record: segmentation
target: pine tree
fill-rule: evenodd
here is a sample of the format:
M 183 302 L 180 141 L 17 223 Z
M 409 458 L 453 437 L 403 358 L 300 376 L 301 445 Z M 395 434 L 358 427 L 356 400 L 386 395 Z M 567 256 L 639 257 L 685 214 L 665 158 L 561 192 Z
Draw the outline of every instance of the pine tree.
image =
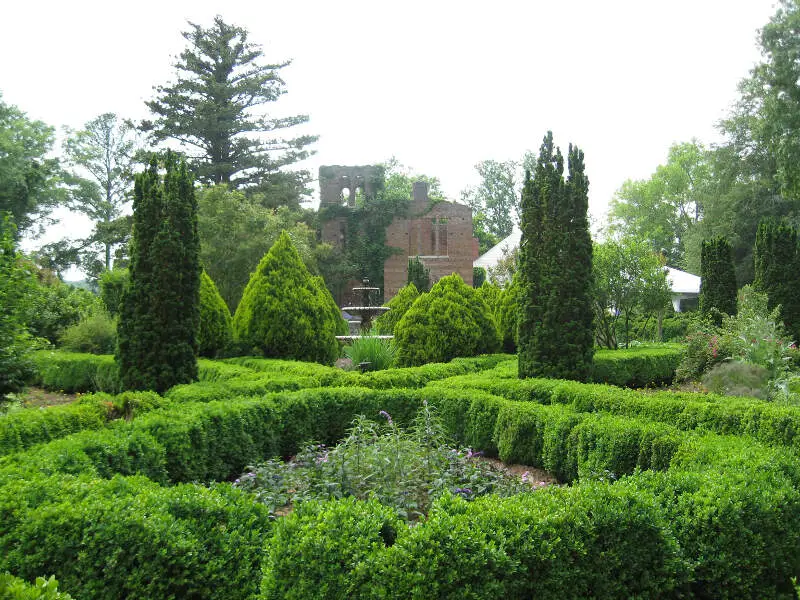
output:
M 798 269 L 800 269 L 800 252 L 798 252 L 798 232 L 790 225 L 769 219 L 762 221 L 758 227 L 754 249 L 755 287 L 760 291 L 767 294 L 770 311 L 780 304 L 782 319 L 787 330 L 795 340 L 800 339 L 800 297 L 797 293 L 796 285 Z
M 194 152 L 192 163 L 200 181 L 211 184 L 224 183 L 234 187 L 260 185 L 270 197 L 283 196 L 281 203 L 295 204 L 310 177 L 307 171 L 292 173 L 279 170 L 309 156 L 309 151 L 304 148 L 316 140 L 316 136 L 300 136 L 293 139 L 274 137 L 277 132 L 305 123 L 309 118 L 304 115 L 280 118 L 270 118 L 258 113 L 258 107 L 275 101 L 286 92 L 279 71 L 289 65 L 289 61 L 273 64 L 259 64 L 264 54 L 259 46 L 250 42 L 246 29 L 225 23 L 220 17 L 216 17 L 212 26 L 207 29 L 190 22 L 191 29 L 183 34 L 189 44 L 176 62 L 177 82 L 157 88 L 157 98 L 145 104 L 157 116 L 154 122 L 142 122 L 142 129 L 151 132 L 154 141 L 175 140 Z
M 701 276 L 702 282 L 699 303 L 700 311 L 709 315 L 713 308 L 722 313 L 732 316 L 736 314 L 736 306 L 737 284 L 733 263 L 731 247 L 726 238 L 722 237 L 718 237 L 703 241 L 701 248 Z
M 183 161 L 179 164 L 175 155 L 170 153 L 165 158 L 166 173 L 162 181 L 158 171 L 158 161 L 153 157 L 144 173 L 137 175 L 134 190 L 134 226 L 130 270 L 130 282 L 124 293 L 118 331 L 119 338 L 117 354 L 122 384 L 125 389 L 150 389 L 160 393 L 177 384 L 197 380 L 197 333 L 199 325 L 199 296 L 200 274 L 196 211 L 192 180 Z
M 543 141 L 533 176 L 527 172 L 522 195 L 520 262 L 520 314 L 518 336 L 520 377 L 545 377 L 587 380 L 590 374 L 593 352 L 593 337 L 591 295 L 592 281 L 592 248 L 588 222 L 588 180 L 585 174 L 583 152 L 570 144 L 568 155 L 569 176 L 566 183 L 563 176 L 564 163 L 561 151 L 553 146 L 552 132 L 548 132 Z

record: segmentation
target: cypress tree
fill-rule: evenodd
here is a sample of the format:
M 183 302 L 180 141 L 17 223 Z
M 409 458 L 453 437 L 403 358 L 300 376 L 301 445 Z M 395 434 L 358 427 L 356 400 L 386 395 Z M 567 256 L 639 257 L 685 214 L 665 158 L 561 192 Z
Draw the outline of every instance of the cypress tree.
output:
M 758 227 L 754 249 L 755 287 L 760 291 L 767 294 L 770 311 L 780 304 L 782 321 L 794 340 L 800 339 L 800 297 L 797 293 L 796 285 L 798 268 L 800 268 L 800 256 L 798 252 L 798 235 L 796 230 L 788 224 L 769 219 L 761 222 Z
M 593 334 L 591 299 L 592 277 L 592 247 L 588 221 L 588 179 L 585 174 L 583 151 L 569 145 L 568 158 L 569 177 L 563 180 L 564 162 L 560 149 L 554 148 L 552 134 L 548 132 L 543 141 L 533 176 L 526 172 L 522 198 L 520 261 L 520 312 L 518 336 L 520 377 L 544 377 L 586 380 L 590 377 L 593 352 Z
M 726 238 L 722 237 L 717 237 L 710 240 L 703 241 L 701 248 L 701 276 L 702 282 L 699 303 L 700 311 L 707 314 L 714 309 L 731 316 L 736 313 L 736 304 L 737 286 L 732 257 L 731 247 Z
M 426 268 L 417 255 L 414 259 L 409 259 L 407 272 L 408 274 L 407 283 L 413 283 L 417 290 L 421 293 L 425 293 L 429 291 L 431 286 L 429 269 Z
M 168 152 L 165 161 L 166 174 L 163 179 L 159 176 L 157 159 L 152 158 L 147 169 L 136 177 L 134 192 L 134 232 L 131 246 L 130 281 L 123 295 L 118 332 L 117 357 L 124 389 L 149 389 L 160 393 L 177 384 L 197 380 L 197 335 L 199 324 L 199 296 L 200 274 L 196 210 L 193 183 L 184 162 L 179 163 L 175 155 Z

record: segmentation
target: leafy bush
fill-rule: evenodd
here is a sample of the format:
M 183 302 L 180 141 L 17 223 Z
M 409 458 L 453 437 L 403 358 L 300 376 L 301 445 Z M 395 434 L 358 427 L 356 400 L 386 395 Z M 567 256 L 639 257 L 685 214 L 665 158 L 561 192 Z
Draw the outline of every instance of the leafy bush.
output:
M 0 600 L 72 600 L 71 596 L 65 592 L 58 592 L 58 582 L 53 575 L 48 579 L 38 576 L 33 584 L 29 584 L 20 579 L 8 574 L 0 574 Z
M 216 286 L 204 269 L 200 278 L 200 326 L 198 332 L 198 352 L 200 356 L 213 358 L 221 350 L 227 346 L 232 339 L 232 318 L 228 308 L 218 291 Z
M 374 321 L 374 326 L 380 335 L 394 335 L 394 330 L 396 325 L 420 295 L 414 283 L 409 283 L 401 288 L 398 293 L 385 305 L 391 309 L 380 316 Z
M 405 520 L 415 520 L 426 514 L 433 500 L 448 492 L 470 499 L 491 493 L 506 496 L 532 490 L 532 484 L 476 461 L 473 457 L 483 454 L 453 447 L 439 420 L 425 402 L 411 429 L 401 430 L 386 411 L 379 412 L 389 421 L 385 428 L 361 415 L 355 419 L 347 437 L 332 449 L 320 444 L 308 444 L 290 463 L 274 460 L 247 467 L 247 471 L 237 479 L 234 485 L 252 493 L 273 512 L 288 505 L 295 506 L 305 501 L 353 497 L 363 499 L 371 498 L 394 509 L 399 517 Z
M 383 339 L 375 335 L 367 335 L 354 339 L 350 345 L 344 348 L 344 355 L 351 360 L 354 368 L 356 368 L 363 363 L 368 363 L 366 370 L 373 371 L 377 371 L 387 369 L 391 367 L 394 361 L 396 350 L 394 343 L 388 339 Z
M 237 340 L 258 349 L 267 357 L 286 358 L 331 364 L 337 359 L 339 350 L 335 336 L 341 325 L 332 318 L 330 291 L 320 286 L 308 271 L 294 248 L 288 235 L 284 232 L 261 261 L 250 279 L 233 320 L 234 335 Z
M 704 388 L 713 393 L 730 396 L 738 396 L 755 397 L 764 399 L 768 397 L 768 385 L 770 374 L 768 370 L 758 365 L 736 361 L 719 363 L 703 375 L 702 382 Z
M 77 323 L 65 329 L 59 337 L 59 346 L 68 352 L 98 354 L 113 354 L 116 346 L 116 324 L 109 314 L 103 310 L 97 310 Z
M 420 296 L 397 324 L 395 328 L 395 340 L 398 349 L 397 356 L 398 365 L 407 366 L 419 365 L 431 362 L 445 362 L 459 356 L 474 356 L 498 351 L 500 344 L 496 326 L 490 311 L 483 300 L 475 296 L 475 290 L 465 284 L 457 273 L 440 279 L 427 294 Z
M 518 322 L 520 306 L 519 299 L 520 287 L 516 275 L 509 285 L 503 289 L 499 299 L 496 311 L 496 317 L 498 329 L 502 342 L 502 351 L 508 353 L 515 353 L 517 348 L 518 332 Z
M 73 287 L 56 280 L 50 284 L 38 283 L 30 287 L 25 302 L 21 317 L 31 335 L 46 339 L 52 344 L 56 344 L 63 330 L 102 309 L 103 305 L 99 297 L 87 290 Z

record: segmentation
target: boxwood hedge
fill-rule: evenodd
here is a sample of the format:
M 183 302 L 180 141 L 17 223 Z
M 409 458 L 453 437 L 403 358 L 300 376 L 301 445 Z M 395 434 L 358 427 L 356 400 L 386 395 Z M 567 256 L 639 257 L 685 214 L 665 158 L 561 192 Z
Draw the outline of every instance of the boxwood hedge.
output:
M 745 399 L 735 400 L 676 394 L 644 394 L 612 387 L 504 377 L 505 358 L 476 367 L 433 365 L 425 375 L 397 372 L 384 380 L 358 379 L 375 387 L 324 387 L 242 396 L 172 400 L 131 420 L 117 420 L 101 429 L 79 432 L 0 459 L 0 568 L 30 581 L 41 573 L 54 573 L 66 591 L 80 598 L 196 597 L 201 598 L 358 598 L 701 597 L 792 597 L 790 577 L 800 570 L 800 465 L 796 452 L 796 411 Z M 449 496 L 438 502 L 427 520 L 408 528 L 382 506 L 345 500 L 304 506 L 275 526 L 261 508 L 223 482 L 205 488 L 187 483 L 229 480 L 251 462 L 274 455 L 291 455 L 308 439 L 333 444 L 345 434 L 354 415 L 388 410 L 399 423 L 408 423 L 424 401 L 435 408 L 454 439 L 502 458 L 548 469 L 573 486 L 541 490 L 530 496 L 468 502 Z M 216 383 L 257 383 L 268 371 L 266 361 L 258 376 L 216 369 Z M 464 374 L 429 384 L 451 369 L 463 374 L 494 366 L 490 374 Z M 296 364 L 283 370 L 284 375 L 299 375 Z M 302 374 L 319 383 L 320 374 L 308 371 Z M 423 388 L 393 388 L 404 381 Z

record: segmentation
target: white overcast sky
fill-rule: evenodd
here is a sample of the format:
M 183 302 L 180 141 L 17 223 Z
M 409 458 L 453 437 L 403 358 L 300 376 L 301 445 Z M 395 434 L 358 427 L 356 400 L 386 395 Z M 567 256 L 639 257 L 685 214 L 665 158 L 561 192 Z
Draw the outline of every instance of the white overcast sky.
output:
M 708 144 L 718 139 L 714 126 L 737 98 L 737 83 L 760 58 L 756 33 L 776 10 L 775 0 L 611 0 L 443 1 L 276 1 L 140 0 L 129 2 L 75 0 L 46 2 L 30 0 L 4 3 L 0 39 L 0 88 L 4 101 L 51 125 L 77 127 L 105 111 L 136 119 L 148 116 L 144 101 L 153 97 L 153 87 L 173 80 L 173 60 L 187 44 L 180 34 L 188 20 L 208 27 L 215 15 L 250 30 L 250 40 L 263 46 L 266 61 L 294 60 L 282 73 L 289 93 L 267 107 L 274 117 L 305 113 L 311 116 L 307 132 L 320 134 L 316 156 L 305 165 L 315 174 L 320 164 L 368 164 L 394 156 L 417 172 L 438 176 L 451 200 L 476 180 L 474 164 L 483 159 L 519 160 L 526 149 L 537 150 L 548 128 L 564 151 L 570 141 L 585 150 L 592 216 L 601 219 L 615 190 L 628 178 L 645 178 L 665 159 L 670 144 L 696 138 Z

